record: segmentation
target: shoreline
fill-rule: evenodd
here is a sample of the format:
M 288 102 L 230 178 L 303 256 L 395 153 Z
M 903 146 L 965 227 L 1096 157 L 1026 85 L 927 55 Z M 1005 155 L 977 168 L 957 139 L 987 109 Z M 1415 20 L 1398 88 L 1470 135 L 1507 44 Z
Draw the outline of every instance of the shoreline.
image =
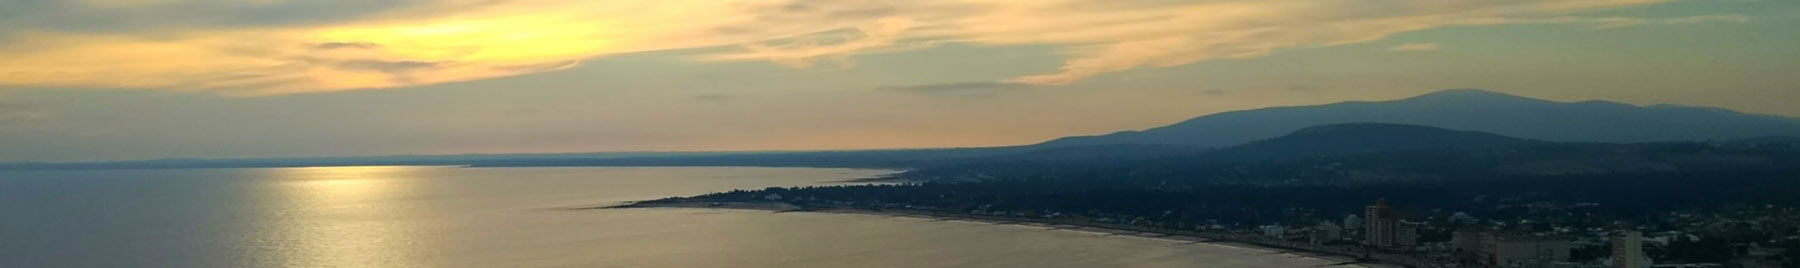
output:
M 890 217 L 899 217 L 940 221 L 951 221 L 1035 227 L 1042 227 L 1044 231 L 1079 231 L 1097 233 L 1103 236 L 1125 236 L 1137 238 L 1169 240 L 1179 242 L 1173 245 L 1208 244 L 1266 251 L 1273 254 L 1291 254 L 1331 262 L 1330 266 L 1356 266 L 1377 268 L 1406 267 L 1401 265 L 1332 252 L 1260 244 L 1230 239 L 1201 237 L 1199 233 L 1183 234 L 1147 229 L 1136 230 L 1122 226 L 1102 226 L 1098 224 L 1079 224 L 1048 222 L 1025 219 L 971 215 L 949 215 L 887 210 L 882 211 L 850 208 L 807 208 L 785 202 L 739 202 L 658 201 L 654 202 L 632 202 L 618 205 L 572 208 L 572 210 L 611 209 L 723 209 L 764 211 L 774 213 L 812 213 Z
M 826 181 L 832 183 L 855 184 L 860 183 L 894 184 L 918 183 L 923 181 L 909 179 L 896 175 L 897 173 L 879 176 L 864 178 L 839 180 L 833 181 Z

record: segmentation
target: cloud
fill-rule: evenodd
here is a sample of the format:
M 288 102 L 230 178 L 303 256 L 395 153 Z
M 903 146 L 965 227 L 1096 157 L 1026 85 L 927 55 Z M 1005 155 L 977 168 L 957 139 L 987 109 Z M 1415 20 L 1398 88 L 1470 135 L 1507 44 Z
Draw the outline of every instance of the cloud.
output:
M 1057 71 L 1006 79 L 1007 84 L 1066 85 L 1095 75 L 1141 68 L 1169 67 L 1216 59 L 1260 57 L 1282 49 L 1332 46 L 1375 41 L 1397 33 L 1444 27 L 1523 24 L 1575 25 L 1601 29 L 1643 25 L 1666 25 L 1746 21 L 1745 16 L 1725 14 L 1674 18 L 1582 17 L 1579 13 L 1664 2 L 1673 0 L 1447 1 L 1285 1 L 1239 0 L 1195 1 L 1145 0 L 1093 1 L 1067 0 L 1017 1 L 991 0 L 666 0 L 653 2 L 584 0 L 109 0 L 53 1 L 28 0 L 18 4 L 27 13 L 0 13 L 0 86 L 44 88 L 106 88 L 166 90 L 245 96 L 417 86 L 560 70 L 586 60 L 627 53 L 703 48 L 728 48 L 722 52 L 696 56 L 703 61 L 769 61 L 799 68 L 831 63 L 849 67 L 853 55 L 918 49 L 951 42 L 987 46 L 1045 45 L 1059 47 L 1065 60 Z
M 1305 85 L 1291 85 L 1285 88 L 1286 90 L 1291 92 L 1308 93 L 1320 93 L 1324 91 L 1323 89 L 1316 87 Z
M 1 18 L 12 18 L 6 23 L 38 30 L 105 33 L 146 32 L 180 30 L 200 28 L 260 28 L 264 29 L 315 26 L 372 20 L 384 14 L 397 15 L 401 12 L 412 12 L 448 8 L 467 7 L 489 1 L 385 0 L 24 0 L 6 2 L 7 7 L 17 7 L 30 12 Z
M 1677 18 L 1661 20 L 1660 23 L 1665 24 L 1684 24 L 1707 23 L 1713 23 L 1717 22 L 1728 23 L 1747 23 L 1750 17 L 1739 15 L 1705 15 L 1703 16 L 1697 16 Z
M 581 61 L 579 60 L 573 60 L 565 62 L 555 62 L 532 64 L 494 66 L 495 69 L 508 72 L 531 73 L 566 69 L 575 67 L 580 65 Z
M 0 127 L 12 127 L 40 122 L 50 117 L 50 113 L 34 103 L 30 102 L 5 100 L 0 99 Z
M 1727 14 L 1720 15 L 1707 15 L 1658 19 L 1651 19 L 1628 17 L 1569 17 L 1571 16 L 1540 18 L 1503 18 L 1497 17 L 1466 19 L 1457 23 L 1466 25 L 1496 25 L 1519 24 L 1552 24 L 1581 25 L 1596 29 L 1607 29 L 1648 25 L 1672 25 L 1710 23 L 1745 23 L 1750 19 L 1746 16 Z
M 1352 6 L 1336 6 L 1332 4 L 1358 5 L 1362 2 L 1310 2 L 1306 4 L 1271 1 L 1260 4 L 1201 6 L 1190 9 L 1170 8 L 1180 13 L 1145 22 L 1127 22 L 1121 29 L 1078 34 L 1072 36 L 1115 41 L 1073 45 L 1062 68 L 1054 73 L 1013 78 L 1013 82 L 1043 85 L 1056 85 L 1072 83 L 1095 75 L 1132 69 L 1178 66 L 1207 60 L 1261 57 L 1281 48 L 1334 46 L 1379 40 L 1394 34 L 1442 27 L 1521 24 L 1576 24 L 1605 29 L 1656 23 L 1661 24 L 1690 21 L 1693 17 L 1662 20 L 1611 17 L 1607 18 L 1565 17 L 1544 18 L 1534 17 L 1546 13 L 1564 13 L 1608 6 L 1622 6 L 1655 1 L 1612 1 L 1608 3 L 1589 1 L 1567 1 L 1545 4 L 1534 2 L 1477 1 L 1473 2 L 1452 1 L 1441 4 L 1414 3 L 1410 4 L 1390 3 L 1408 7 L 1387 7 L 1410 11 L 1406 13 L 1378 12 Z M 1146 32 L 1131 29 L 1153 29 L 1164 28 L 1168 32 Z
M 315 45 L 316 48 L 323 49 L 372 49 L 381 48 L 380 44 L 365 42 L 326 42 Z
M 1396 52 L 1425 51 L 1433 51 L 1438 50 L 1442 47 L 1436 43 L 1407 43 L 1387 48 L 1386 50 Z
M 395 73 L 438 67 L 442 63 L 434 62 L 406 61 L 361 60 L 349 60 L 336 63 L 342 68 L 349 69 L 370 70 L 388 73 Z
M 701 94 L 692 96 L 693 100 L 713 102 L 727 101 L 732 100 L 739 97 L 735 95 L 723 94 Z
M 853 33 L 809 35 L 779 40 L 780 44 L 771 45 L 760 42 L 741 45 L 744 51 L 703 56 L 701 60 L 720 61 L 764 60 L 795 67 L 812 67 L 816 61 L 829 59 L 848 64 L 847 56 L 861 53 L 865 53 L 872 49 L 891 47 L 902 32 L 913 26 L 914 21 L 898 18 L 886 18 L 867 24 L 858 26 Z
M 878 90 L 886 90 L 912 92 L 948 92 L 965 91 L 1009 89 L 1029 87 L 1029 85 L 1023 84 L 1003 82 L 957 82 L 953 83 L 944 83 L 915 85 L 879 87 Z
M 518 107 L 520 108 L 515 108 L 503 110 L 502 114 L 511 115 L 536 115 L 545 113 L 545 111 L 541 109 L 533 107 Z
M 1217 97 L 1227 95 L 1231 92 L 1230 91 L 1221 89 L 1212 89 L 1208 90 L 1204 90 L 1199 93 L 1209 96 Z

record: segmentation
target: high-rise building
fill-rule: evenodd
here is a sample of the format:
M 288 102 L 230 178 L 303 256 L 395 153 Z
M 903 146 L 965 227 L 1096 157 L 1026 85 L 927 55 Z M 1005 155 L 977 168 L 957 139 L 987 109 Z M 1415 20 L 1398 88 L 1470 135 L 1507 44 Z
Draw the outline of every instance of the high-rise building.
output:
M 1463 267 L 1564 267 L 1555 265 L 1569 260 L 1572 249 L 1570 238 L 1560 236 L 1544 236 L 1531 234 L 1472 228 L 1464 228 L 1454 232 L 1451 244 L 1454 248 L 1454 260 Z
M 1484 246 L 1486 231 L 1478 228 L 1465 228 L 1454 231 L 1451 243 L 1453 250 L 1453 255 L 1457 263 L 1468 264 L 1479 263 L 1479 255 L 1484 252 Z
M 1418 238 L 1419 240 L 1418 230 L 1419 224 L 1401 221 L 1396 227 L 1393 234 L 1394 238 L 1394 244 L 1398 246 L 1414 246 L 1419 245 Z
M 1484 248 L 1480 254 L 1485 267 L 1545 267 L 1553 263 L 1567 261 L 1571 255 L 1571 243 L 1568 238 L 1557 236 L 1541 236 L 1525 234 L 1499 233 L 1489 232 L 1483 239 Z
M 1358 230 L 1362 228 L 1363 219 L 1355 214 L 1350 214 L 1343 219 L 1342 226 L 1346 231 L 1354 230 Z
M 1396 230 L 1399 224 L 1398 213 L 1386 205 L 1385 199 L 1379 199 L 1375 204 L 1365 207 L 1364 237 L 1364 244 L 1377 247 L 1391 247 L 1396 245 Z
M 1479 250 L 1482 245 L 1482 239 L 1485 234 L 1485 230 L 1473 228 L 1459 229 L 1453 232 L 1453 236 L 1451 242 L 1453 249 L 1458 252 L 1473 252 Z
M 1336 224 L 1329 221 L 1322 221 L 1310 229 L 1310 233 L 1309 237 L 1313 243 L 1324 243 L 1343 239 L 1343 229 Z
M 1611 236 L 1611 242 L 1613 251 L 1611 257 L 1612 267 L 1617 268 L 1640 268 L 1647 267 L 1642 249 L 1643 242 L 1640 231 L 1619 231 Z

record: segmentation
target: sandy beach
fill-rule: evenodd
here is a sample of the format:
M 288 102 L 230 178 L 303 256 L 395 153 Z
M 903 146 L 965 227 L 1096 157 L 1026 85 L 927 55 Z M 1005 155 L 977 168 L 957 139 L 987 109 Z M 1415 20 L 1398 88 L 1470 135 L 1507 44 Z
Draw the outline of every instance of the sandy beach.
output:
M 1372 260 L 1359 260 L 1353 256 L 1301 249 L 1276 247 L 1219 239 L 1212 239 L 1184 234 L 1178 234 L 1148 230 L 1134 230 L 1115 227 L 1042 222 L 996 217 L 986 217 L 967 215 L 949 215 L 887 210 L 882 211 L 842 208 L 809 209 L 783 202 L 654 202 L 652 203 L 629 203 L 621 205 L 568 208 L 577 210 L 594 209 L 721 209 L 766 211 L 774 213 L 809 213 L 897 217 L 943 221 L 956 221 L 1002 225 L 1009 225 L 1040 228 L 1045 231 L 1080 232 L 1103 236 L 1118 236 L 1169 241 L 1175 244 L 1207 244 L 1243 248 L 1266 251 L 1272 254 L 1289 254 L 1301 257 L 1318 259 L 1331 262 L 1333 267 L 1366 267 L 1379 268 L 1404 266 L 1377 262 Z

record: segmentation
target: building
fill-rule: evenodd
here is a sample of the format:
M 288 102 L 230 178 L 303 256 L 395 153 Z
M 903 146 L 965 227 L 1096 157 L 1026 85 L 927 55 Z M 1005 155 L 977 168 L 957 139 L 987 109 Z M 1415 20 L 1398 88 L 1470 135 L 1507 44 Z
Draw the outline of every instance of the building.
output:
M 1277 224 L 1269 225 L 1262 226 L 1263 235 L 1266 236 L 1280 239 L 1284 237 L 1286 231 L 1284 227 L 1278 223 Z
M 1471 228 L 1457 229 L 1453 234 L 1451 242 L 1453 253 L 1453 257 L 1460 263 L 1470 264 L 1478 262 L 1478 253 L 1483 251 L 1484 244 L 1485 230 Z
M 1761 246 L 1757 243 L 1751 243 L 1745 255 L 1741 256 L 1734 262 L 1741 267 L 1750 268 L 1771 268 L 1784 267 L 1783 260 L 1787 249 L 1772 247 L 1765 247 Z
M 1345 238 L 1354 240 L 1360 237 L 1363 220 L 1355 214 L 1349 214 L 1343 220 L 1342 225 Z
M 1553 264 L 1566 261 L 1570 258 L 1571 250 L 1571 244 L 1569 239 L 1563 237 L 1514 234 L 1489 233 L 1483 237 L 1483 250 L 1477 253 L 1483 265 L 1487 267 L 1549 267 Z
M 1611 245 L 1613 251 L 1610 260 L 1613 268 L 1644 268 L 1649 266 L 1645 259 L 1642 247 L 1643 243 L 1641 232 L 1637 231 L 1621 231 L 1612 235 L 1610 239 Z
M 1395 210 L 1387 206 L 1384 199 L 1377 200 L 1375 204 L 1365 207 L 1363 228 L 1364 244 L 1376 247 L 1392 247 L 1397 245 L 1395 237 L 1396 231 L 1400 222 L 1398 214 Z
M 1330 221 L 1320 221 L 1319 223 L 1310 229 L 1310 233 L 1308 236 L 1312 243 L 1323 243 L 1341 240 L 1344 238 L 1343 233 L 1344 229 L 1335 224 Z
M 1478 224 L 1478 219 L 1463 212 L 1455 212 L 1449 219 L 1452 224 L 1463 225 Z
M 1508 233 L 1478 229 L 1462 229 L 1453 233 L 1451 244 L 1455 251 L 1454 256 L 1457 262 L 1467 267 L 1560 267 L 1567 264 L 1572 246 L 1569 238 L 1557 236 L 1543 236 L 1513 233 Z
M 1394 229 L 1393 238 L 1395 246 L 1415 246 L 1419 245 L 1419 240 L 1418 230 L 1420 225 L 1421 224 L 1401 221 Z

